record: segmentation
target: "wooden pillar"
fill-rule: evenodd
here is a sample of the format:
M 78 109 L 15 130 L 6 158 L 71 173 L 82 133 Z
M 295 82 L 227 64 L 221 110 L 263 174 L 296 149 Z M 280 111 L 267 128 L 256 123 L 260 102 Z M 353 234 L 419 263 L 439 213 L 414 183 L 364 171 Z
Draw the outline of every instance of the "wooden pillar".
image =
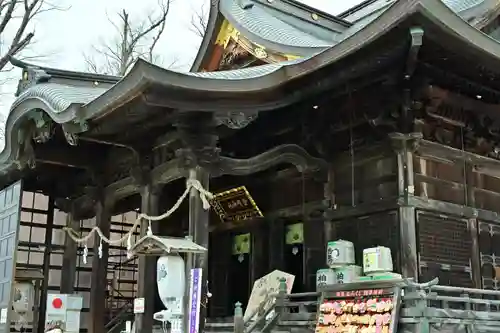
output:
M 269 221 L 269 242 L 268 246 L 269 250 L 269 272 L 272 272 L 274 270 L 284 270 L 285 264 L 284 260 L 285 240 L 285 219 L 277 218 Z
M 44 259 L 43 266 L 43 272 L 44 278 L 41 284 L 40 300 L 40 304 L 38 314 L 38 332 L 40 333 L 44 332 L 45 326 L 45 321 L 47 305 L 48 285 L 50 270 L 50 255 L 52 251 L 52 238 L 54 222 L 54 198 L 50 197 L 49 198 L 47 216 L 47 220 L 45 240 L 45 246 L 43 258 Z
M 62 275 L 60 286 L 60 292 L 64 294 L 70 294 L 74 293 L 74 285 L 76 280 L 77 260 L 77 252 L 78 244 L 73 240 L 66 234 L 65 235 L 64 249 L 62 266 L 61 273 L 61 277 Z M 67 227 L 71 228 L 77 232 L 80 228 L 80 221 L 73 218 L 74 214 L 71 211 L 67 213 L 66 223 Z
M 324 205 L 327 210 L 323 214 L 324 220 L 324 242 L 323 246 L 325 253 L 328 242 L 337 240 L 336 224 L 332 220 L 328 218 L 330 211 L 335 208 L 336 204 L 335 199 L 335 191 L 334 193 L 335 185 L 334 171 L 331 167 L 328 173 L 328 177 L 327 181 L 324 185 Z
M 191 189 L 189 197 L 189 234 L 195 243 L 208 249 L 209 243 L 209 210 L 205 210 L 199 193 L 196 189 Z M 205 297 L 207 289 L 208 269 L 208 253 L 204 254 L 188 255 L 187 268 L 188 275 L 190 272 L 191 268 L 202 268 L 202 281 L 201 302 L 205 303 Z M 208 190 L 209 184 L 209 173 L 203 168 L 198 166 L 189 170 L 189 175 L 190 179 L 195 179 L 199 181 L 204 189 Z M 206 306 L 200 306 L 200 324 L 198 332 L 204 332 L 206 314 Z M 187 287 L 187 294 L 189 294 L 189 287 Z M 185 315 L 189 315 L 189 310 Z M 188 330 L 187 325 L 185 331 Z
M 477 218 L 470 218 L 468 221 L 468 228 L 472 242 L 471 257 L 471 269 L 473 286 L 476 288 L 482 288 L 481 260 L 481 256 L 479 246 L 479 223 Z M 473 187 L 475 177 L 480 177 L 482 175 L 474 173 L 472 164 L 467 163 L 464 165 L 465 171 L 465 175 L 466 205 L 472 207 L 476 208 L 475 188 Z
M 149 256 L 139 256 L 138 271 L 138 298 L 144 298 L 144 314 L 135 314 L 135 327 L 137 333 L 149 333 L 153 330 L 154 318 L 153 320 L 156 291 L 156 263 L 157 257 Z M 160 190 L 149 184 L 141 187 L 141 212 L 151 216 L 159 215 L 159 204 Z M 141 237 L 145 236 L 147 232 L 147 220 L 141 224 Z M 151 223 L 153 234 L 158 234 L 159 230 L 158 222 L 154 221 Z
M 305 217 L 303 226 L 304 240 L 304 270 L 303 268 L 304 275 L 302 278 L 305 285 L 306 291 L 315 291 L 316 285 L 316 276 L 317 270 L 324 267 L 326 262 L 326 254 L 324 232 L 325 219 L 322 214 L 322 212 L 315 212 L 314 216 Z
M 218 137 L 216 133 L 216 124 L 214 114 L 206 112 L 179 112 L 176 125 L 181 138 L 186 148 L 180 149 L 175 153 L 179 156 L 184 157 L 184 167 L 189 174 L 189 179 L 198 180 L 203 188 L 207 190 L 209 185 L 210 169 L 215 165 L 214 170 L 217 170 L 217 164 L 219 151 L 216 147 Z M 208 249 L 209 243 L 209 210 L 205 210 L 198 191 L 192 187 L 189 196 L 189 234 L 195 243 Z M 189 276 L 191 268 L 202 268 L 202 274 L 201 303 L 203 304 L 200 308 L 200 318 L 198 330 L 200 333 L 204 331 L 206 312 L 206 297 L 208 273 L 208 253 L 195 255 L 187 255 L 187 261 L 186 270 Z M 188 303 L 189 297 L 185 301 L 185 332 L 190 328 L 187 327 L 189 311 Z M 187 298 L 189 291 L 187 287 L 185 295 Z
M 103 241 L 102 248 L 102 257 L 98 258 L 98 248 L 100 244 L 99 236 L 97 234 L 94 239 L 93 249 L 90 298 L 89 321 L 87 325 L 89 333 L 101 333 L 105 332 L 106 305 L 107 277 L 107 268 L 109 252 L 109 245 Z M 104 198 L 96 201 L 95 209 L 96 213 L 96 224 L 101 230 L 105 237 L 110 237 L 110 230 L 111 204 L 104 201 Z
M 254 282 L 258 279 L 267 274 L 268 262 L 268 253 L 270 249 L 268 247 L 269 244 L 268 239 L 269 239 L 266 228 L 267 229 L 264 223 L 258 223 L 252 228 L 252 232 L 251 259 L 251 273 L 250 290 L 251 290 Z
M 417 282 L 419 274 L 418 259 L 417 237 L 416 214 L 415 208 L 409 204 L 409 197 L 414 195 L 413 151 L 417 143 L 418 138 L 414 137 L 413 134 L 402 134 L 398 133 L 393 135 L 393 143 L 396 149 L 398 165 L 398 187 L 399 195 L 402 200 L 399 210 L 400 252 L 399 260 L 401 267 L 401 274 L 406 278 L 414 278 Z

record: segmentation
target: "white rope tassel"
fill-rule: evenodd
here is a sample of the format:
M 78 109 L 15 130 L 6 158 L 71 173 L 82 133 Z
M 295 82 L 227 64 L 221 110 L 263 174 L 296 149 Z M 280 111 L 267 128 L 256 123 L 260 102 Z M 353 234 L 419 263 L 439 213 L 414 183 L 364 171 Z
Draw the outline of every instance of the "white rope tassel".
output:
M 144 213 L 139 214 L 135 222 L 131 228 L 122 238 L 113 240 L 107 238 L 97 226 L 92 229 L 88 234 L 80 238 L 78 233 L 73 228 L 65 227 L 64 229 L 72 240 L 78 243 L 86 243 L 92 236 L 95 232 L 99 235 L 101 244 L 104 240 L 107 244 L 116 245 L 121 244 L 125 241 L 127 241 L 127 250 L 129 251 L 133 248 L 131 238 L 136 229 L 141 223 L 142 219 L 145 219 L 149 221 L 147 232 L 149 236 L 153 235 L 151 227 L 151 221 L 158 221 L 167 218 L 177 210 L 188 195 L 191 189 L 193 188 L 198 192 L 204 208 L 207 211 L 210 207 L 210 200 L 213 199 L 213 195 L 210 191 L 205 190 L 199 181 L 195 179 L 186 179 L 186 188 L 184 192 L 173 206 L 173 207 L 163 214 L 158 216 L 150 216 Z M 84 253 L 84 263 L 86 263 L 86 253 L 88 254 L 87 246 L 85 244 Z M 98 246 L 101 251 L 103 246 Z
M 147 236 L 152 236 L 153 234 L 152 229 L 151 222 L 149 219 L 148 223 L 147 234 L 146 232 Z
M 85 245 L 83 251 L 83 255 L 82 259 L 84 264 L 87 264 L 88 250 L 88 248 L 86 244 Z
M 132 233 L 130 233 L 128 234 L 127 243 L 127 251 L 130 251 L 132 248 Z
M 103 242 L 101 237 L 98 249 L 98 257 L 101 258 L 102 258 L 103 252 Z

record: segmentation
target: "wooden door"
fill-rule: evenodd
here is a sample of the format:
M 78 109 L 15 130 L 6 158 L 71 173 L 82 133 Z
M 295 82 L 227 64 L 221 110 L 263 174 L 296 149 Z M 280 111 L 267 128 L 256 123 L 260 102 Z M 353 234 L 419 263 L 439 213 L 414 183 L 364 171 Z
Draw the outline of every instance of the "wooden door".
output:
M 16 260 L 16 251 L 18 239 L 22 190 L 22 182 L 20 181 L 0 191 L 0 310 L 1 314 L 0 327 L 0 333 L 5 333 L 10 332 L 10 323 L 11 301 L 13 283 L 15 278 Z M 7 318 L 4 317 L 5 311 L 7 314 Z

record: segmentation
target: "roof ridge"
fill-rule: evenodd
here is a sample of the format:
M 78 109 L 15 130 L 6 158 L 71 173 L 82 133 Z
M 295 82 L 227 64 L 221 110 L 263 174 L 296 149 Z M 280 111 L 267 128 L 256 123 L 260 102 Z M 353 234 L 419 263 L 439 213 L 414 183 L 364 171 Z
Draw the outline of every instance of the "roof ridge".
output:
M 347 28 L 351 26 L 353 24 L 335 15 L 310 6 L 306 4 L 299 2 L 295 0 L 281 0 L 282 2 L 287 3 L 298 8 L 302 10 L 305 10 L 309 12 L 313 12 L 318 15 L 322 16 L 342 25 L 343 25 Z M 265 2 L 261 0 L 255 0 L 253 1 L 263 2 Z
M 366 0 L 344 11 L 337 15 L 338 18 L 343 19 L 348 16 L 360 10 L 365 8 L 370 5 L 381 0 Z
M 113 84 L 119 81 L 122 77 L 111 75 L 90 73 L 58 69 L 39 65 L 31 64 L 15 58 L 11 57 L 9 62 L 14 66 L 26 70 L 37 70 L 42 71 L 46 74 L 53 78 L 58 78 L 71 79 L 83 81 L 96 81 L 100 83 L 111 83 Z

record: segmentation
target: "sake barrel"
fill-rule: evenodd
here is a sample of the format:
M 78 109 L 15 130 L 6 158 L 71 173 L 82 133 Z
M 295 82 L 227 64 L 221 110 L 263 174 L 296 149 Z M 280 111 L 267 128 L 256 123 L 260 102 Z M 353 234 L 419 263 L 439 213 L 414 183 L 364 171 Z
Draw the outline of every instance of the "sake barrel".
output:
M 317 271 L 316 278 L 316 285 L 317 289 L 320 287 L 329 285 L 333 285 L 336 283 L 335 278 L 335 274 L 334 270 L 330 269 L 321 269 Z
M 391 251 L 388 247 L 379 246 L 378 247 L 363 249 L 363 271 L 365 275 L 369 275 L 386 272 L 393 272 L 393 267 Z
M 339 240 L 328 242 L 327 247 L 327 264 L 330 268 L 334 268 L 354 264 L 355 262 L 354 246 L 352 242 L 347 241 L 343 240 Z
M 349 265 L 347 266 L 336 268 L 334 269 L 335 273 L 335 279 L 337 284 L 350 283 L 357 282 L 362 272 L 362 268 L 359 266 L 353 265 Z

